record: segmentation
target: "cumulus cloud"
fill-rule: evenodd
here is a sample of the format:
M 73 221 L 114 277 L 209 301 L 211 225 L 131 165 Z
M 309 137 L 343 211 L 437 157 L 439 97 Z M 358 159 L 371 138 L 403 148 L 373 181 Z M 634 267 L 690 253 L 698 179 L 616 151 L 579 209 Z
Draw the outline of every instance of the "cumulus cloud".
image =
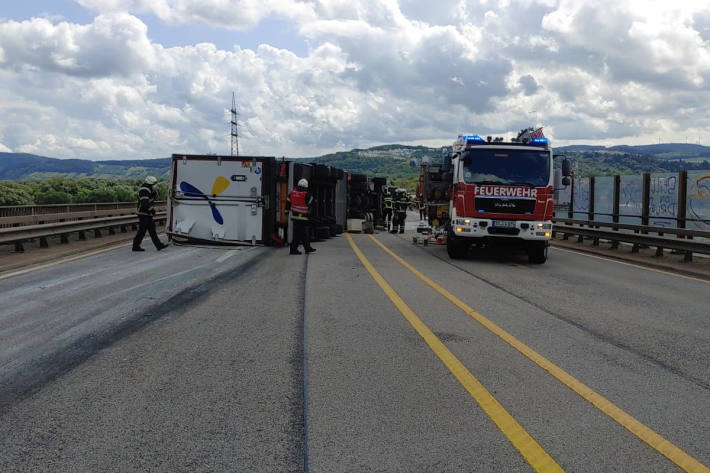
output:
M 292 0 L 235 0 L 231 1 L 219 0 L 76 0 L 81 5 L 99 12 L 120 12 L 149 13 L 154 15 L 162 21 L 172 24 L 204 24 L 223 28 L 239 30 L 253 27 L 263 19 L 272 15 L 277 15 L 298 20 L 312 19 L 314 14 L 312 3 L 304 1 Z
M 525 96 L 530 96 L 535 94 L 539 88 L 539 85 L 535 79 L 531 74 L 526 74 L 519 79 L 519 84 L 523 89 Z
M 700 9 L 707 11 L 707 6 L 690 2 L 663 2 L 659 1 L 633 2 L 604 1 L 593 4 L 564 0 L 558 9 L 545 16 L 542 22 L 544 28 L 556 34 L 570 46 L 580 48 L 590 54 L 602 55 L 611 78 L 621 81 L 632 80 L 653 82 L 666 87 L 701 88 L 710 76 L 710 49 L 694 25 L 694 14 Z
M 460 132 L 498 134 L 517 130 L 538 120 L 556 140 L 613 140 L 661 134 L 668 136 L 697 135 L 708 123 L 707 104 L 710 100 L 710 49 L 708 45 L 710 9 L 701 2 L 668 3 L 606 0 L 593 8 L 583 1 L 527 0 L 523 2 L 446 0 L 434 3 L 405 0 L 233 0 L 75 0 L 98 14 L 90 24 L 34 19 L 0 22 L 0 114 L 0 148 L 52 155 L 111 158 L 165 156 L 173 152 L 226 152 L 229 148 L 228 110 L 232 91 L 237 91 L 240 115 L 240 148 L 247 153 L 294 156 L 315 155 L 342 147 L 359 147 L 390 142 L 449 142 Z M 197 24 L 226 29 L 247 29 L 272 16 L 291 20 L 311 48 L 304 57 L 269 45 L 267 37 L 256 49 L 221 50 L 209 42 L 171 48 L 152 42 L 141 16 L 149 14 L 168 24 Z
M 98 15 L 91 25 L 77 25 L 64 22 L 53 24 L 48 20 L 38 18 L 21 22 L 10 21 L 0 24 L 0 32 L 1 44 L 0 65 L 19 70 L 29 68 L 81 76 L 104 76 L 117 74 L 124 75 L 143 72 L 154 64 L 153 49 L 146 36 L 146 27 L 139 19 L 127 14 Z

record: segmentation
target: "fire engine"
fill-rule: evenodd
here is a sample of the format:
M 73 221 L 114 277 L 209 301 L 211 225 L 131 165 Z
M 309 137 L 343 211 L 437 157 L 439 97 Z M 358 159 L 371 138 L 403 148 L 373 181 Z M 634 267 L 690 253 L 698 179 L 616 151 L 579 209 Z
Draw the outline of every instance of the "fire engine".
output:
M 507 142 L 500 138 L 483 138 L 477 135 L 459 136 L 453 145 L 451 158 L 452 186 L 449 208 L 450 219 L 446 229 L 446 245 L 449 256 L 454 259 L 464 258 L 472 245 L 483 246 L 495 243 L 517 243 L 524 247 L 531 263 L 543 263 L 547 260 L 548 247 L 552 232 L 553 200 L 553 153 L 548 139 L 543 135 L 542 130 L 529 128 L 520 132 L 517 137 Z M 567 185 L 569 173 L 569 162 L 565 159 L 563 163 L 563 184 Z

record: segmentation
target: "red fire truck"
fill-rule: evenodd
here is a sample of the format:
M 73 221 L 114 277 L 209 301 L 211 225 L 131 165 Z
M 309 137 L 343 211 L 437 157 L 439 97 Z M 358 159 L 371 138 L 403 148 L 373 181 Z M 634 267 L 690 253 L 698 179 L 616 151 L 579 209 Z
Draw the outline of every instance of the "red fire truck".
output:
M 553 154 L 548 141 L 542 134 L 542 130 L 527 129 L 522 131 L 517 138 L 507 142 L 500 138 L 483 138 L 477 135 L 461 136 L 454 142 L 452 152 L 452 188 L 450 204 L 450 221 L 447 227 L 447 250 L 450 257 L 455 259 L 465 257 L 471 245 L 483 246 L 494 243 L 518 243 L 524 247 L 531 263 L 544 263 L 547 258 L 548 246 L 552 231 L 553 201 Z M 563 161 L 563 175 L 569 176 L 569 162 Z

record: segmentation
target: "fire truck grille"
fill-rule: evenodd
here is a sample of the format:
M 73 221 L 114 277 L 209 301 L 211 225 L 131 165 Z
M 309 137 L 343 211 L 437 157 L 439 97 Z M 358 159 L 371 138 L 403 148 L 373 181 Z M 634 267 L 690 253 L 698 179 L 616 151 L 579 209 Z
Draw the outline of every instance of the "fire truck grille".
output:
M 488 227 L 488 233 L 492 235 L 518 235 L 520 231 L 518 228 L 495 227 Z
M 530 214 L 534 213 L 536 201 L 532 199 L 520 199 L 498 198 L 475 198 L 475 204 L 476 210 L 484 212 L 507 214 Z

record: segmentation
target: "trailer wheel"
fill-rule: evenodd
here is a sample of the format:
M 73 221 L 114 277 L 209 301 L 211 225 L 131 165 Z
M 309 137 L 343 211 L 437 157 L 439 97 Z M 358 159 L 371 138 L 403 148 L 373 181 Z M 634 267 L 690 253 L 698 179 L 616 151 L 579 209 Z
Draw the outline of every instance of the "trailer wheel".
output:
M 330 232 L 330 228 L 327 226 L 320 226 L 316 228 L 316 233 L 318 241 L 319 240 L 323 240 L 327 239 L 331 237 Z
M 527 250 L 529 262 L 535 264 L 541 264 L 545 263 L 547 258 L 549 245 L 547 241 L 543 241 L 541 242 L 533 242 L 529 243 Z
M 451 235 L 451 229 L 447 234 L 447 239 L 446 243 L 448 256 L 452 259 L 461 259 L 466 257 L 468 251 L 469 245 L 466 241 Z

